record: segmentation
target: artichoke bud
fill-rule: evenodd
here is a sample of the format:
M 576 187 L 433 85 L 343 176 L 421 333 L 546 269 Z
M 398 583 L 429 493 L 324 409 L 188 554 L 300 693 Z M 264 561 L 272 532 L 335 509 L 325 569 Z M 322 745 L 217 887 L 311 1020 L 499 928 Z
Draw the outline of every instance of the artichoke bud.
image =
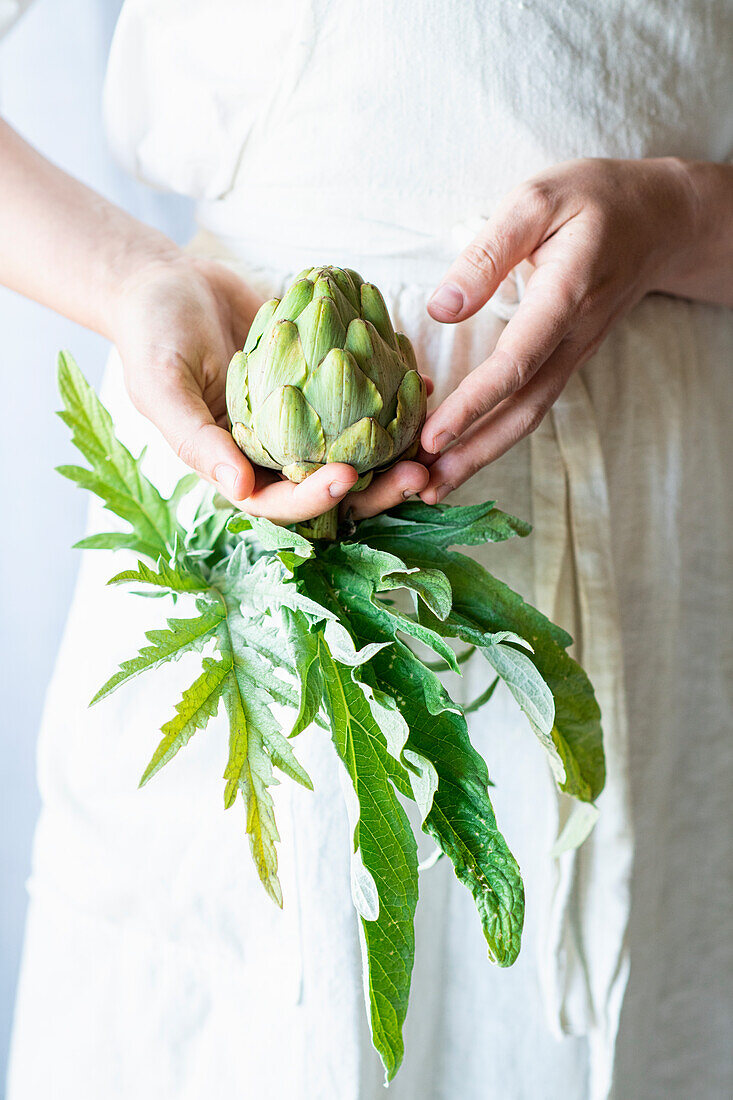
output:
M 312 370 L 316 368 L 331 349 L 343 347 L 346 335 L 346 329 L 342 322 L 333 299 L 316 297 L 298 318 L 297 325 L 303 351 L 306 361 Z
M 269 324 L 279 303 L 279 299 L 271 299 L 263 304 L 258 311 L 250 327 L 244 347 L 244 353 L 247 354 L 253 350 L 257 345 L 265 329 Z
M 353 312 L 353 316 L 358 316 L 360 312 L 360 290 L 361 280 L 355 273 L 348 270 L 334 268 L 332 271 L 332 277 L 334 281 L 343 295 L 347 300 Z
M 409 338 L 395 333 L 384 300 L 377 288 L 350 269 L 323 267 L 303 270 L 281 299 L 273 299 L 263 305 L 254 319 L 243 350 L 232 358 L 227 379 L 227 405 L 235 441 L 255 464 L 281 470 L 290 481 L 301 481 L 327 462 L 344 462 L 354 466 L 360 476 L 355 489 L 365 488 L 373 472 L 415 452 L 426 413 L 426 392 Z
M 361 288 L 361 315 L 370 322 L 390 348 L 397 348 L 395 335 L 387 309 L 382 296 L 378 289 L 373 284 L 363 284 Z
M 243 351 L 235 353 L 229 365 L 226 381 L 226 399 L 228 412 L 232 423 L 242 422 L 249 423 L 250 419 L 249 398 L 247 376 L 247 354 Z
M 279 303 L 274 313 L 274 318 L 278 320 L 287 319 L 292 321 L 296 319 L 311 301 L 313 296 L 313 284 L 307 279 L 303 278 L 293 284 Z

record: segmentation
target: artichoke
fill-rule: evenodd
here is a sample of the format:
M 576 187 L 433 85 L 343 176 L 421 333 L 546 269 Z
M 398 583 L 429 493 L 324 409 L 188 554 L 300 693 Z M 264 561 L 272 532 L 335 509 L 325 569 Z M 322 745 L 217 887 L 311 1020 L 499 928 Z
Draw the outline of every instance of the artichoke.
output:
M 330 267 L 303 270 L 281 299 L 270 299 L 258 310 L 243 350 L 234 355 L 227 374 L 227 406 L 235 442 L 254 464 L 278 470 L 290 481 L 300 482 L 327 462 L 349 463 L 360 473 L 355 490 L 366 488 L 376 470 L 383 470 L 400 459 L 415 455 L 426 413 L 426 387 L 417 369 L 414 351 L 406 335 L 394 332 L 383 298 L 375 286 L 366 282 L 353 270 Z M 310 537 L 335 538 L 336 509 L 309 526 Z

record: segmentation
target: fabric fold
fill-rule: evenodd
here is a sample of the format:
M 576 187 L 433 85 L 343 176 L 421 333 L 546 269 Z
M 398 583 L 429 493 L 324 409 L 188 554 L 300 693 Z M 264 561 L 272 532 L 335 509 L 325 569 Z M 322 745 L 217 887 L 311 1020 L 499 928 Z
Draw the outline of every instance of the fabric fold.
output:
M 554 826 L 558 840 L 548 880 L 544 939 L 540 948 L 539 971 L 548 1023 L 555 1035 L 588 1036 L 590 1053 L 590 1100 L 606 1100 L 611 1090 L 616 1035 L 629 965 L 625 937 L 629 914 L 633 846 L 628 778 L 628 738 L 622 644 L 612 552 L 609 496 L 597 424 L 581 373 L 577 371 L 531 440 L 532 501 L 535 548 L 534 593 L 539 608 L 574 634 L 573 652 L 592 680 L 601 710 L 607 768 L 606 786 L 598 800 L 598 818 L 583 804 L 557 791 Z M 521 273 L 515 270 L 489 302 L 492 311 L 507 323 L 517 310 L 525 286 Z

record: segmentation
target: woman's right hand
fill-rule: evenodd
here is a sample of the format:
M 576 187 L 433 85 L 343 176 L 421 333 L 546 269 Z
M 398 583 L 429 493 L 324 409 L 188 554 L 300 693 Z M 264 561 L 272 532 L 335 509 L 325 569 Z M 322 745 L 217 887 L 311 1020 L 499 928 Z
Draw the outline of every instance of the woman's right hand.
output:
M 345 498 L 359 475 L 351 466 L 339 463 L 327 465 L 296 486 L 269 470 L 256 469 L 240 451 L 227 429 L 225 382 L 228 365 L 235 351 L 241 349 L 261 298 L 224 264 L 187 255 L 162 234 L 135 219 L 47 161 L 0 118 L 0 283 L 49 307 L 112 340 L 121 354 L 127 387 L 135 407 L 156 425 L 176 454 L 239 508 L 282 524 L 304 522 L 328 511 Z M 353 514 L 360 517 L 375 514 L 424 489 L 428 482 L 427 468 L 415 462 L 399 462 L 354 498 Z
M 225 265 L 172 251 L 170 258 L 152 260 L 125 279 L 114 299 L 111 335 L 121 355 L 127 389 L 136 408 L 154 424 L 181 459 L 243 511 L 283 524 L 307 521 L 331 509 L 345 498 L 359 476 L 353 466 L 331 462 L 298 485 L 281 479 L 276 472 L 253 466 L 237 446 L 227 428 L 225 386 L 227 367 L 234 352 L 242 347 L 261 298 Z M 362 517 L 389 508 L 424 488 L 429 477 L 423 465 L 403 461 L 375 480 L 369 488 L 358 495 L 358 515 Z

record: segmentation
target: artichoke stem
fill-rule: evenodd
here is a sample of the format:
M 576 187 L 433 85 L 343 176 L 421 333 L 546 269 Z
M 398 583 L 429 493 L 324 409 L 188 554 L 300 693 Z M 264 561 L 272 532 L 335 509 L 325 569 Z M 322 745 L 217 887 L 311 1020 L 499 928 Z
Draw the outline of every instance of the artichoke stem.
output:
M 335 541 L 338 527 L 338 505 L 334 508 L 302 525 L 296 527 L 297 532 L 312 541 L 319 540 Z

